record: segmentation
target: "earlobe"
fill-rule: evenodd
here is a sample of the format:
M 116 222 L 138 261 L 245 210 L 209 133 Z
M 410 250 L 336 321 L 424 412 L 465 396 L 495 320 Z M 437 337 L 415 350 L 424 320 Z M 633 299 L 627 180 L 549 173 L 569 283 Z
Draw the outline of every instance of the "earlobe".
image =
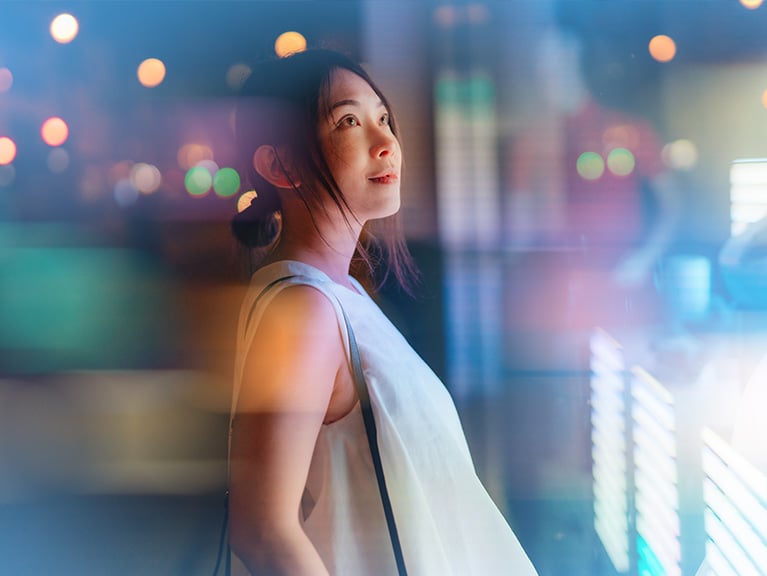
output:
M 299 186 L 300 182 L 294 173 L 290 164 L 286 161 L 284 153 L 280 153 L 277 148 L 271 145 L 260 145 L 253 155 L 253 165 L 255 169 L 262 177 L 273 185 L 278 188 L 288 188 L 292 189 Z

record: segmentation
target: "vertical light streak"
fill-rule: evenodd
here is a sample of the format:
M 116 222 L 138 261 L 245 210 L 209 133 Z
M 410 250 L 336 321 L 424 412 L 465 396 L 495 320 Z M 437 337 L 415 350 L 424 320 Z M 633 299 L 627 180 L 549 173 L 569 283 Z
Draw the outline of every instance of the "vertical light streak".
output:
M 592 465 L 594 500 L 594 527 L 616 571 L 620 573 L 627 572 L 630 566 L 629 551 L 629 539 L 627 469 L 626 415 L 623 353 L 620 345 L 602 330 L 596 330 L 590 339 L 591 361 L 591 387 Z
M 681 554 L 676 440 L 676 423 L 673 397 L 663 385 L 641 368 L 633 368 L 631 385 L 633 446 L 634 464 L 636 520 L 638 547 L 638 573 L 674 575 L 681 574 Z

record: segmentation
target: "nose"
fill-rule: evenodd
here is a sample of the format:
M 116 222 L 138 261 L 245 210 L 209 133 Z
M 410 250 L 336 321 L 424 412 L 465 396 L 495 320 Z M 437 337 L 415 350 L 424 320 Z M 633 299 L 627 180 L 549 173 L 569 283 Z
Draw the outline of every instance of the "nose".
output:
M 381 130 L 376 136 L 375 142 L 371 148 L 371 155 L 375 158 L 381 158 L 395 154 L 396 154 L 398 147 L 398 142 L 396 138 L 387 127 L 385 131 Z

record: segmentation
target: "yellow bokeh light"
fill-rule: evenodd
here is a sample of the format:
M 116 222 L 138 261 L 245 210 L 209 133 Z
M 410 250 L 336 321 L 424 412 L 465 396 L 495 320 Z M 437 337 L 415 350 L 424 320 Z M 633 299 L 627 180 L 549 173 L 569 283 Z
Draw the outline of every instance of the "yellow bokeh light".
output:
M 16 144 L 11 138 L 7 137 L 0 137 L 0 165 L 7 165 L 11 163 L 15 159 L 16 153 Z
M 55 17 L 50 24 L 50 31 L 51 35 L 56 42 L 63 44 L 69 43 L 77 36 L 79 29 L 79 24 L 76 18 L 70 14 L 66 13 L 62 13 Z
M 141 62 L 137 70 L 137 76 L 140 83 L 144 86 L 150 88 L 156 87 L 163 82 L 166 74 L 166 68 L 163 62 L 156 58 L 148 58 Z
M 741 5 L 748 9 L 752 10 L 757 8 L 761 6 L 763 2 L 763 0 L 740 0 Z
M 238 199 L 237 204 L 237 209 L 238 213 L 242 212 L 248 208 L 251 204 L 253 200 L 257 197 L 257 192 L 254 190 L 249 190 L 241 195 Z
M 673 169 L 680 170 L 690 170 L 696 166 L 699 156 L 697 147 L 693 142 L 688 139 L 678 139 L 665 145 L 662 150 L 662 158 L 665 164 Z
M 648 47 L 650 55 L 656 60 L 660 62 L 669 62 L 675 57 L 676 51 L 676 45 L 673 39 L 666 35 L 655 35 L 650 41 Z
M 58 117 L 49 117 L 43 124 L 41 128 L 41 135 L 44 142 L 50 146 L 54 147 L 61 146 L 67 139 L 69 135 L 69 129 L 65 121 Z
M 3 93 L 9 91 L 13 83 L 13 76 L 11 72 L 8 68 L 2 67 L 4 68 L 0 68 L 0 93 Z
M 274 45 L 275 53 L 282 58 L 290 55 L 294 53 L 305 51 L 307 47 L 307 42 L 305 37 L 298 32 L 293 31 L 289 31 L 281 34 L 276 40 Z

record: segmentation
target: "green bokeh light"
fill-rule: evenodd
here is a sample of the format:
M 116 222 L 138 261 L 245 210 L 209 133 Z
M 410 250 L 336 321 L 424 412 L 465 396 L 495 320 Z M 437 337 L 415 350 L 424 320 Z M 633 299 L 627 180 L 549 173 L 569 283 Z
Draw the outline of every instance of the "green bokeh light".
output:
M 594 152 L 583 152 L 578 158 L 576 164 L 576 168 L 579 175 L 586 180 L 597 180 L 602 176 L 605 166 L 604 161 L 598 153 Z
M 213 179 L 213 186 L 216 194 L 221 197 L 229 197 L 234 195 L 239 191 L 240 185 L 240 177 L 237 171 L 232 168 L 221 168 L 216 173 Z
M 203 196 L 209 191 L 213 183 L 213 178 L 209 170 L 203 166 L 195 166 L 188 170 L 185 176 L 184 181 L 185 187 L 189 194 L 195 196 Z
M 624 148 L 615 148 L 608 153 L 607 162 L 608 169 L 614 174 L 618 176 L 627 176 L 633 172 L 635 165 L 635 159 L 632 153 L 628 150 Z

